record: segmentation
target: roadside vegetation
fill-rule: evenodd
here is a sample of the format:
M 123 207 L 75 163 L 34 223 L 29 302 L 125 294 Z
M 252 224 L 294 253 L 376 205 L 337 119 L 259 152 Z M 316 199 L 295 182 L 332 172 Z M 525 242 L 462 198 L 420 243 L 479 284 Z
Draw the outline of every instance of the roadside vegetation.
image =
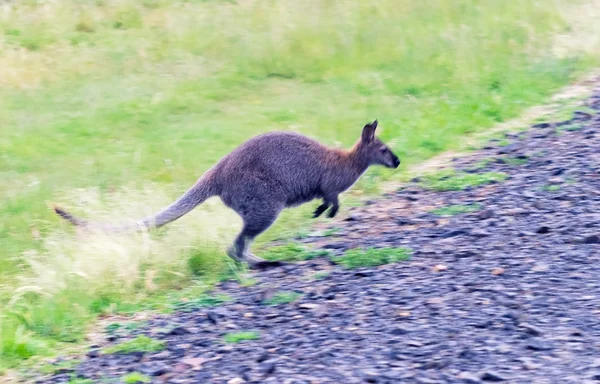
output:
M 237 278 L 248 284 L 253 283 L 223 255 L 241 225 L 237 216 L 214 198 L 188 216 L 156 233 L 114 237 L 76 231 L 55 217 L 48 206 L 57 202 L 79 215 L 100 220 L 130 220 L 153 213 L 176 198 L 221 157 L 254 134 L 277 129 L 299 131 L 332 146 L 350 147 L 358 137 L 363 124 L 376 118 L 381 122 L 380 136 L 401 156 L 404 170 L 458 144 L 463 137 L 519 115 L 525 108 L 544 102 L 551 94 L 598 64 L 599 41 L 565 40 L 565 36 L 600 36 L 593 18 L 586 18 L 596 1 L 499 1 L 441 0 L 422 2 L 407 0 L 376 0 L 336 2 L 256 1 L 113 0 L 48 2 L 32 0 L 0 4 L 0 178 L 0 372 L 19 366 L 32 357 L 51 355 L 81 342 L 98 316 L 165 307 L 167 299 L 193 301 L 185 292 L 201 295 L 218 279 Z M 306 232 L 313 205 L 287 211 L 256 245 L 266 251 L 268 242 Z M 370 170 L 352 190 L 355 196 L 376 191 L 381 182 L 402 174 L 378 168 Z M 268 257 L 301 260 L 319 255 L 290 245 L 291 255 L 275 248 Z M 456 188 L 455 179 L 435 180 L 436 189 Z M 365 265 L 359 254 L 345 258 L 348 267 Z M 382 255 L 382 263 L 396 255 Z

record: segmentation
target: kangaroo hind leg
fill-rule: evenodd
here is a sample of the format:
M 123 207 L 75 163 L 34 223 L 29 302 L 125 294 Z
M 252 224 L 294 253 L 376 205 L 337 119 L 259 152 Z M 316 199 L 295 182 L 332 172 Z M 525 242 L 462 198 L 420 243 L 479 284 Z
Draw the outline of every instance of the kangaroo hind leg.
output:
M 280 261 L 268 261 L 256 256 L 250 252 L 250 247 L 255 238 L 271 226 L 277 218 L 283 207 L 267 202 L 262 202 L 259 204 L 253 204 L 252 209 L 246 212 L 240 212 L 244 223 L 243 229 L 237 237 L 234 243 L 228 252 L 228 255 L 238 262 L 247 262 L 252 269 L 266 269 L 286 264 Z

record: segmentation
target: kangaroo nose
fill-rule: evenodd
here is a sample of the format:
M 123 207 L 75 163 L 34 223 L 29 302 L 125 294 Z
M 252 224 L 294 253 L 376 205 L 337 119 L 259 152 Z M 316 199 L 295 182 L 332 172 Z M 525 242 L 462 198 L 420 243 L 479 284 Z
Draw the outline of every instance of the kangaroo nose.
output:
M 401 162 L 399 158 L 397 158 L 394 160 L 395 168 L 399 168 L 397 167 L 399 166 Z

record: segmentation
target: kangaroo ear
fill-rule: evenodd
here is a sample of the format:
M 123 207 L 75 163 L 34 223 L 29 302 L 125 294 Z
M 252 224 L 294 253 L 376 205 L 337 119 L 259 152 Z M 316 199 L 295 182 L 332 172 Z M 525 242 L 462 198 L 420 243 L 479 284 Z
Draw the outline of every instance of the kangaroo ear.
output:
M 375 131 L 379 122 L 376 120 L 372 123 L 368 124 L 364 126 L 361 137 L 362 141 L 368 143 L 373 141 L 375 137 Z

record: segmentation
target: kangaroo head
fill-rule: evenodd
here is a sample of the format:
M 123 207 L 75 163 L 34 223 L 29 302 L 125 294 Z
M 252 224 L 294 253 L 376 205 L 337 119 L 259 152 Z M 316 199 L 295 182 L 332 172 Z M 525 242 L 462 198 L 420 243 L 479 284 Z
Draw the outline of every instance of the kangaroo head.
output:
M 357 145 L 356 150 L 360 157 L 366 160 L 369 165 L 382 165 L 391 168 L 397 168 L 400 163 L 400 159 L 380 140 L 375 135 L 375 131 L 379 122 L 376 119 L 374 122 L 364 126 L 361 137 Z

